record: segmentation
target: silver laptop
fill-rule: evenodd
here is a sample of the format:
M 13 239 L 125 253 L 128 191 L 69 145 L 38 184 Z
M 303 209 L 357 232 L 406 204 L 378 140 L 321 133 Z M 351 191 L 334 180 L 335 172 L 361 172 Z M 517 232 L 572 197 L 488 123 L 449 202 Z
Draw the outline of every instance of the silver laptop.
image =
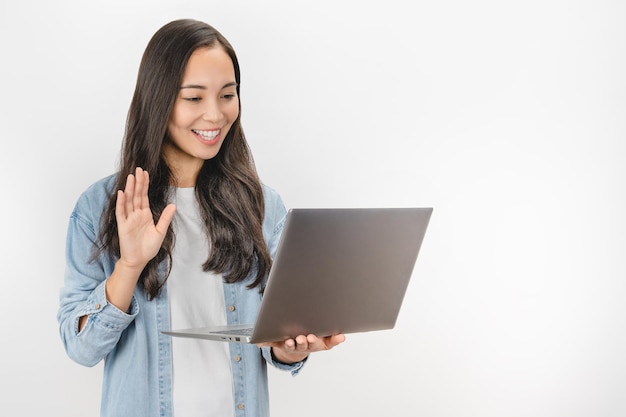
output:
M 289 210 L 256 322 L 244 325 L 199 328 L 164 331 L 167 335 L 232 342 L 255 343 L 278 341 L 312 333 L 321 337 L 340 333 L 344 334 L 392 329 L 395 325 L 433 209 L 429 208 L 323 208 L 319 209 L 293 209 Z

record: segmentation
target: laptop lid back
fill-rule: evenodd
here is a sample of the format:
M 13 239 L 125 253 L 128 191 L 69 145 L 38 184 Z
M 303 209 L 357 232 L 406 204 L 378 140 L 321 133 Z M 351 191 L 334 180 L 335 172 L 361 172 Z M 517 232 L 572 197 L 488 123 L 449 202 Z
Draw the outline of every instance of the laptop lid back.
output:
M 394 328 L 432 212 L 432 208 L 340 208 L 336 209 L 290 209 L 269 278 L 251 342 L 274 341 L 312 333 L 320 336 L 388 329 Z

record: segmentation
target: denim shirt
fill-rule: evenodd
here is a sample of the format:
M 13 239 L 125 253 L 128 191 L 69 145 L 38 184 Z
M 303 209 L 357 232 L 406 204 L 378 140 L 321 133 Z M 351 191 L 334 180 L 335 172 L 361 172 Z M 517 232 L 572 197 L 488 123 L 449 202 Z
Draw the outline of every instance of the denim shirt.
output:
M 103 255 L 89 263 L 99 230 L 101 214 L 115 185 L 115 176 L 110 176 L 93 184 L 80 196 L 70 217 L 66 246 L 66 268 L 64 285 L 60 292 L 60 305 L 57 316 L 61 338 L 68 356 L 79 364 L 93 366 L 104 360 L 101 412 L 102 417 L 172 417 L 172 361 L 170 337 L 160 332 L 170 329 L 169 309 L 166 284 L 159 296 L 149 302 L 143 289 L 136 287 L 129 311 L 123 312 L 107 301 L 105 294 L 105 280 L 112 274 L 116 260 L 108 255 Z M 288 365 L 276 361 L 268 347 L 260 348 L 251 344 L 229 343 L 233 384 L 235 417 L 269 417 L 269 401 L 266 363 L 296 375 L 305 362 Z M 228 324 L 241 324 L 254 323 L 261 299 L 258 289 L 247 289 L 246 282 L 223 285 Z M 263 186 L 265 202 L 265 216 L 263 224 L 263 234 L 273 258 L 285 219 L 286 211 L 280 196 L 269 187 Z M 85 315 L 89 317 L 82 331 L 78 331 L 79 318 Z

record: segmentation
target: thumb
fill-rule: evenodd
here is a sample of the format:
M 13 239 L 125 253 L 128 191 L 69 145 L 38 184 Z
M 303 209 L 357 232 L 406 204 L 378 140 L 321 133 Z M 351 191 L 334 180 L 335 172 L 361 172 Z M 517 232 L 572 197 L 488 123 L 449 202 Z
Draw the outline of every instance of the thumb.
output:
M 156 228 L 159 233 L 163 235 L 166 233 L 176 211 L 176 206 L 173 204 L 169 204 L 162 212 L 157 224 L 156 223 Z

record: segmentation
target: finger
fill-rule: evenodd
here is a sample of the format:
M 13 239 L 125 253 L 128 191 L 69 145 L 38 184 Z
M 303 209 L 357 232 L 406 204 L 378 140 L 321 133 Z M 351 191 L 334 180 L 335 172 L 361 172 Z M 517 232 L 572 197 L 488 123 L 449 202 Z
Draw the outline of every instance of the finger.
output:
M 282 340 L 284 341 L 276 342 L 262 342 L 257 344 L 258 347 L 269 347 L 283 349 L 285 348 L 285 343 L 286 345 L 287 340 Z
M 297 345 L 295 339 L 287 339 L 282 342 L 282 346 L 278 346 L 278 347 L 283 349 L 286 351 L 294 351 Z
M 326 345 L 328 349 L 330 349 L 344 342 L 346 338 L 344 334 L 336 334 L 338 335 L 333 335 L 327 338 Z
M 327 349 L 325 343 L 324 344 L 324 339 L 320 338 L 313 334 L 308 334 L 310 335 L 306 336 L 308 348 L 312 352 L 321 350 L 325 350 Z
M 300 351 L 304 351 L 309 350 L 309 345 L 307 336 L 301 335 L 300 335 L 295 338 L 295 350 Z
M 150 208 L 148 192 L 149 192 L 149 175 L 148 171 L 144 170 L 143 171 L 143 187 L 141 195 L 140 193 L 141 201 L 141 208 Z
M 119 223 L 125 220 L 126 217 L 125 212 L 125 195 L 123 191 L 122 190 L 118 190 L 117 192 L 117 196 L 115 212 L 117 222 Z
M 144 193 L 146 188 L 144 174 L 143 170 L 138 166 L 135 170 L 135 186 L 133 198 L 133 203 L 134 209 L 139 210 L 143 208 L 142 202 Z
M 134 208 L 133 205 L 133 198 L 135 186 L 135 178 L 131 173 L 127 177 L 126 185 L 124 191 L 125 196 L 124 200 L 125 204 L 125 217 L 132 213 Z
M 334 335 L 322 338 L 318 338 L 317 336 L 311 334 L 307 336 L 308 342 L 309 350 L 313 351 L 328 350 L 345 341 L 345 335 L 341 334 Z

